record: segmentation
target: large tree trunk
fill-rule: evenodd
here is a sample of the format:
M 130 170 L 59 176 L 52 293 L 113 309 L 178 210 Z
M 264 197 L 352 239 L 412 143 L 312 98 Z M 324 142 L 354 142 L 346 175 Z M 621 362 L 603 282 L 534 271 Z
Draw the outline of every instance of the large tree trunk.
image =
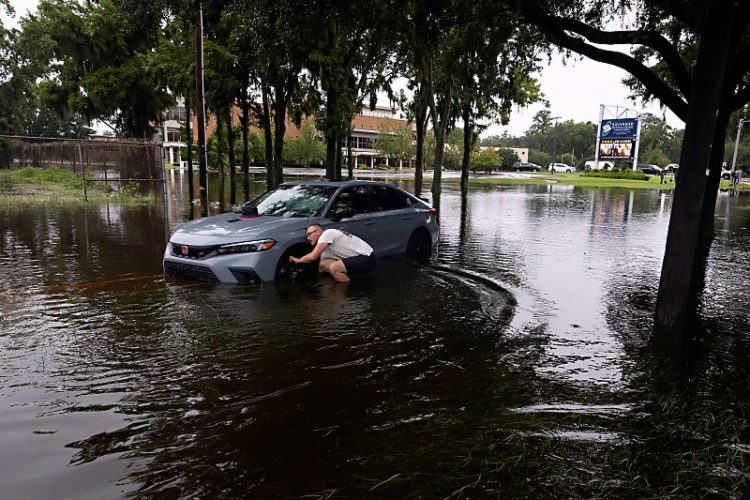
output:
M 273 170 L 274 176 L 274 188 L 283 182 L 283 148 L 286 126 L 285 124 L 287 103 L 286 96 L 280 96 L 277 92 L 276 107 L 274 117 L 274 166 Z
M 435 134 L 435 162 L 433 168 L 433 179 L 431 189 L 434 204 L 436 199 L 440 198 L 441 192 L 442 166 L 444 152 L 445 136 L 446 136 L 452 105 L 452 86 L 450 83 L 446 92 L 442 97 L 438 111 L 437 106 L 433 104 L 431 112 L 433 116 L 433 127 Z
M 262 128 L 264 133 L 265 153 L 266 181 L 267 189 L 271 190 L 275 187 L 274 183 L 273 156 L 273 140 L 271 124 L 271 117 L 270 104 L 267 89 L 264 87 L 262 94 L 263 106 L 263 113 Z
M 714 139 L 729 55 L 731 50 L 731 29 L 734 16 L 723 9 L 715 8 L 707 19 L 701 38 L 689 101 L 688 113 L 680 161 L 680 168 L 671 215 L 655 313 L 655 327 L 657 331 L 675 332 L 683 330 L 687 323 L 694 275 L 706 185 L 705 171 L 709 166 L 712 146 Z
M 249 201 L 249 193 L 250 189 L 249 176 L 249 165 L 250 161 L 249 156 L 249 116 L 250 110 L 249 101 L 246 95 L 244 95 L 242 103 L 242 117 L 241 121 L 242 131 L 242 138 L 243 156 L 242 161 L 243 183 L 244 201 Z
M 232 109 L 232 105 L 230 102 L 227 125 L 227 140 L 229 148 L 228 152 L 230 179 L 230 205 L 236 205 L 236 183 L 235 160 L 234 134 L 232 124 L 233 116 Z
M 462 113 L 462 117 L 464 122 L 463 147 L 463 152 L 461 174 L 461 181 L 460 183 L 462 196 L 466 196 L 468 192 L 468 182 L 471 150 L 473 139 L 473 125 L 471 125 L 471 111 L 470 106 L 465 105 Z
M 706 181 L 706 189 L 701 217 L 691 289 L 688 311 L 697 311 L 705 286 L 705 280 L 709 255 L 714 236 L 715 209 L 719 186 L 721 179 L 721 170 L 725 149 L 725 138 L 729 114 L 727 110 L 717 115 L 717 120 L 710 160 L 709 175 Z
M 424 145 L 427 122 L 427 108 L 423 102 L 420 104 L 421 98 L 415 95 L 415 114 L 416 136 L 415 180 L 414 185 L 414 191 L 416 196 L 421 196 L 423 181 L 424 153 Z

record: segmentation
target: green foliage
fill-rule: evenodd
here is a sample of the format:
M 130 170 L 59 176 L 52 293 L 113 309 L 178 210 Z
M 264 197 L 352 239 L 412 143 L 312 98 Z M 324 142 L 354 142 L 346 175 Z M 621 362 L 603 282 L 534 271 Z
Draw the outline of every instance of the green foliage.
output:
M 497 150 L 501 160 L 501 167 L 504 169 L 511 169 L 513 164 L 514 163 L 520 161 L 520 159 L 515 151 L 513 149 L 502 147 Z
M 491 172 L 494 170 L 498 170 L 501 166 L 501 156 L 492 148 L 485 148 L 485 149 L 474 151 L 471 156 L 471 171 Z
M 545 166 L 551 163 L 552 159 L 551 154 L 543 151 L 530 150 L 529 155 L 529 162 L 534 163 L 538 165 Z
M 379 128 L 375 146 L 377 151 L 385 157 L 400 160 L 406 160 L 411 158 L 415 155 L 416 151 L 414 143 L 414 134 L 411 128 L 407 125 L 399 123 L 385 123 Z
M 322 139 L 322 135 L 316 128 L 313 120 L 306 120 L 301 124 L 300 131 L 300 136 L 293 138 L 288 138 L 284 144 L 284 156 L 286 160 L 308 168 L 313 162 L 317 164 L 325 159 L 325 144 Z

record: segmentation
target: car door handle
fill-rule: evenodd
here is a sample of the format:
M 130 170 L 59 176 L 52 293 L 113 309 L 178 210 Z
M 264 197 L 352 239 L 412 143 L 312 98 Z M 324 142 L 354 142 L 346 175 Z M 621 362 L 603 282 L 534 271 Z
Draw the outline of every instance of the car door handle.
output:
M 412 217 L 409 215 L 405 215 L 401 217 L 401 220 L 408 220 Z
M 364 225 L 373 225 L 377 222 L 373 220 L 369 220 L 364 222 Z

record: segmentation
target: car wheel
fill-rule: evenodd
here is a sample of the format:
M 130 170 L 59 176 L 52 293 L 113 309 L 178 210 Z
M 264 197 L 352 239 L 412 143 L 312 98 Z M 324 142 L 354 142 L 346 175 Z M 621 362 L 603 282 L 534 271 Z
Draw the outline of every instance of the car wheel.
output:
M 432 242 L 429 233 L 424 228 L 418 228 L 411 235 L 407 244 L 406 255 L 409 258 L 420 261 L 426 261 L 431 258 L 432 250 Z
M 568 169 L 567 168 L 566 173 L 571 173 L 571 171 L 572 170 Z
M 519 172 L 520 170 L 521 169 L 517 168 L 516 167 L 515 172 Z
M 286 279 L 294 279 L 300 277 L 308 277 L 314 274 L 318 263 L 302 264 L 295 264 L 289 261 L 289 256 L 301 257 L 310 252 L 310 245 L 295 245 L 284 252 L 284 253 L 277 264 L 275 276 L 275 280 Z

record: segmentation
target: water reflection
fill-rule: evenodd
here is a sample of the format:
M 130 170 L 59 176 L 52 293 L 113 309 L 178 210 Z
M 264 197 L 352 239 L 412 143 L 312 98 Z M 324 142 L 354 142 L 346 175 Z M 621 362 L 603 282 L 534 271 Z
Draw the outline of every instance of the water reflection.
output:
M 736 497 L 747 467 L 750 378 L 745 360 L 750 353 L 748 281 L 748 196 L 721 192 L 717 204 L 717 238 L 711 249 L 707 285 L 693 337 L 655 345 L 649 334 L 671 203 L 671 192 L 585 189 L 557 186 L 475 186 L 466 198 L 451 184 L 442 193 L 439 268 L 422 267 L 398 258 L 381 261 L 376 274 L 343 288 L 326 279 L 247 286 L 206 285 L 163 280 L 160 270 L 162 248 L 170 231 L 190 215 L 185 186 L 176 172 L 169 183 L 167 221 L 161 208 L 122 210 L 113 206 L 86 210 L 46 209 L 0 213 L 0 489 L 2 498 L 45 497 L 53 490 L 61 497 L 296 497 L 300 496 L 401 497 L 608 497 Z M 261 180 L 251 183 L 255 195 L 265 188 Z

